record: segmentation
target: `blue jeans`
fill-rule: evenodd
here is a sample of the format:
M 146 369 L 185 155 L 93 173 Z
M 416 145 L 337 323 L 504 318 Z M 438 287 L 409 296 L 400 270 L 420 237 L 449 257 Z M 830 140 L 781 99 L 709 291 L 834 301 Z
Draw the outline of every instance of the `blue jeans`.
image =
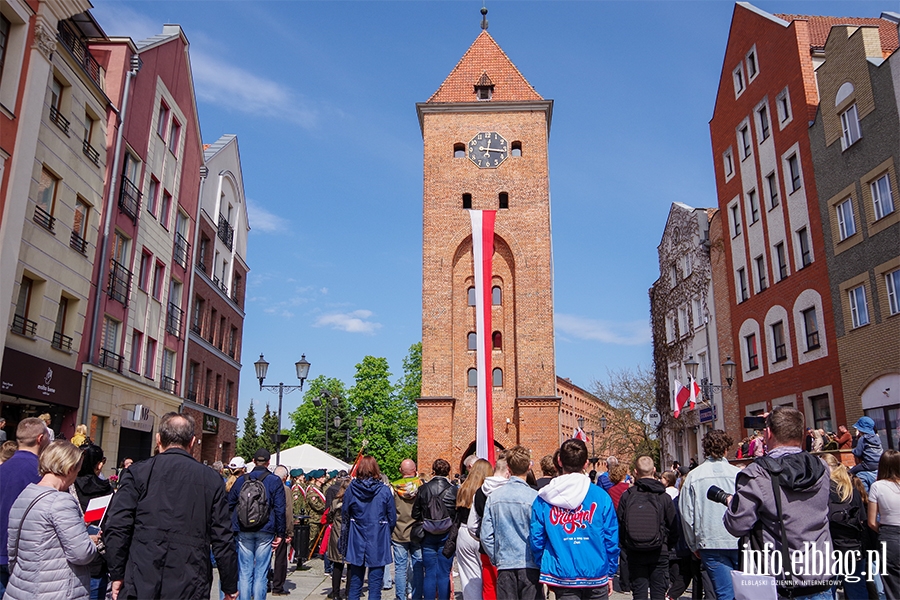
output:
M 444 557 L 442 550 L 449 534 L 439 535 L 426 534 L 422 542 L 422 560 L 424 564 L 423 597 L 428 600 L 432 600 L 437 595 L 438 600 L 449 600 L 450 594 L 450 572 L 452 567 L 453 559 Z M 418 597 L 414 596 L 414 600 Z
M 412 596 L 415 600 L 422 597 L 423 574 L 422 551 L 418 544 L 411 542 L 396 542 L 392 540 L 391 544 L 395 571 L 396 600 L 406 600 L 408 576 L 409 571 L 412 570 L 411 586 Z
M 360 600 L 366 571 L 366 566 L 348 565 L 349 573 L 348 571 L 349 585 L 348 600 Z M 379 567 L 368 567 L 369 574 L 368 579 L 368 600 L 380 600 L 382 595 L 382 585 L 385 568 L 383 565 Z
M 105 600 L 109 581 L 108 573 L 106 573 L 102 576 L 97 578 L 91 577 L 90 582 L 90 600 Z
M 831 600 L 832 598 L 831 590 L 827 590 L 813 594 L 804 596 L 798 596 L 793 598 L 793 600 Z
M 712 582 L 716 598 L 734 598 L 734 593 L 731 576 L 731 572 L 739 568 L 739 550 L 735 549 L 710 550 L 700 549 L 700 555 L 702 564 L 707 571 Z
M 0 564 L 0 600 L 3 598 L 8 581 L 10 576 L 7 564 Z
M 237 537 L 239 580 L 238 585 L 239 597 L 245 600 L 265 600 L 267 589 L 267 577 L 271 560 L 274 534 L 262 532 L 238 532 Z

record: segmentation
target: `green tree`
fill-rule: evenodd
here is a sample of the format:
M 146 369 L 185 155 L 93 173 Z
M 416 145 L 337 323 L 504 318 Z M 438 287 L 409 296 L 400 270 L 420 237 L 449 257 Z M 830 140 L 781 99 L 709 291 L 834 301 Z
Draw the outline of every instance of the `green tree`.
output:
M 270 408 L 269 404 L 267 403 L 264 414 L 261 421 L 260 445 L 266 448 L 270 453 L 274 453 L 276 449 L 276 444 L 274 440 L 274 435 L 279 431 L 278 422 L 278 416 L 277 412 L 273 412 Z
M 255 412 L 252 400 L 244 421 L 242 429 L 242 436 L 237 442 L 237 455 L 248 461 L 252 458 L 253 454 L 259 449 L 260 445 L 259 435 L 257 429 L 257 425 Z
M 656 409 L 655 375 L 653 370 L 638 365 L 634 370 L 627 368 L 607 371 L 607 381 L 593 380 L 591 392 L 612 408 L 612 414 L 606 414 L 608 423 L 605 434 L 598 436 L 597 450 L 600 455 L 615 455 L 621 460 L 633 463 L 636 458 L 643 455 L 651 456 L 659 469 L 660 445 L 655 428 L 650 425 L 648 419 L 650 413 Z
M 325 446 L 325 411 L 324 402 L 331 401 L 323 397 L 323 391 L 327 390 L 329 394 L 338 399 L 338 408 L 330 406 L 328 417 L 332 421 L 329 425 L 329 453 L 343 460 L 347 453 L 345 428 L 351 425 L 351 410 L 348 403 L 345 385 L 341 380 L 321 375 L 307 382 L 308 388 L 299 407 L 289 415 L 292 426 L 289 432 L 290 436 L 284 448 L 307 443 L 324 450 Z M 333 422 L 335 416 L 341 417 L 341 426 L 336 429 Z M 323 402 L 322 406 L 316 407 L 313 398 Z M 355 452 L 351 452 L 351 458 L 355 457 Z

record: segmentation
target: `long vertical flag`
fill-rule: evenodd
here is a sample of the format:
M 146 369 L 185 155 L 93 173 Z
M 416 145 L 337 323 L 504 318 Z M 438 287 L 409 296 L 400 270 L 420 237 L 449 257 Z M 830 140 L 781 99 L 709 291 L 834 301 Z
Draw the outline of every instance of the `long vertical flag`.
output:
M 475 281 L 476 337 L 477 402 L 476 409 L 476 455 L 487 460 L 493 464 L 495 459 L 493 429 L 491 372 L 492 374 L 491 347 L 492 324 L 491 319 L 491 305 L 492 262 L 494 242 L 494 228 L 496 211 L 469 210 L 472 228 L 473 256 Z
M 699 386 L 694 378 L 690 376 L 689 383 L 689 402 L 690 408 L 692 411 L 695 407 L 696 402 L 700 395 L 700 390 Z
M 675 393 L 673 399 L 673 415 L 675 419 L 679 418 L 681 410 L 688 401 L 690 394 L 689 390 L 682 385 L 678 380 L 675 380 Z

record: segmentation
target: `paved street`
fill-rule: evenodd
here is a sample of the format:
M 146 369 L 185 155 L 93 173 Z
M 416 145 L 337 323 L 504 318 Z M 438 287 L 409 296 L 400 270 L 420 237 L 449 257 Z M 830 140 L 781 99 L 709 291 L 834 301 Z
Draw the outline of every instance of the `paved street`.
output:
M 295 600 L 325 600 L 331 588 L 331 578 L 324 573 L 322 560 L 314 559 L 306 564 L 302 569 L 289 572 L 285 588 L 289 593 L 288 598 Z M 461 600 L 460 583 L 459 578 L 455 576 L 454 581 L 455 599 Z M 614 600 L 627 600 L 631 599 L 631 594 L 614 593 L 610 598 Z M 382 592 L 382 600 L 393 600 L 395 592 L 393 588 Z M 213 590 L 218 590 L 218 582 L 217 573 L 214 569 L 214 577 Z M 362 597 L 367 599 L 367 588 L 364 588 Z M 273 598 L 270 594 L 267 598 Z M 215 594 L 211 595 L 215 599 Z

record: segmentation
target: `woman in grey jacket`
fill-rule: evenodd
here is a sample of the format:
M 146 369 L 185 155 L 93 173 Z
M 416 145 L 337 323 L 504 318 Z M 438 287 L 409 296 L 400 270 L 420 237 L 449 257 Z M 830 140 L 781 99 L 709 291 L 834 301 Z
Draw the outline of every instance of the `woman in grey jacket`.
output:
M 97 552 L 94 538 L 89 536 L 76 499 L 67 491 L 76 479 L 82 460 L 82 451 L 67 441 L 55 441 L 40 456 L 41 482 L 27 486 L 16 500 L 10 511 L 8 548 L 10 579 L 4 596 L 5 600 L 23 600 L 36 598 L 42 600 L 88 600 L 90 588 L 90 564 Z

